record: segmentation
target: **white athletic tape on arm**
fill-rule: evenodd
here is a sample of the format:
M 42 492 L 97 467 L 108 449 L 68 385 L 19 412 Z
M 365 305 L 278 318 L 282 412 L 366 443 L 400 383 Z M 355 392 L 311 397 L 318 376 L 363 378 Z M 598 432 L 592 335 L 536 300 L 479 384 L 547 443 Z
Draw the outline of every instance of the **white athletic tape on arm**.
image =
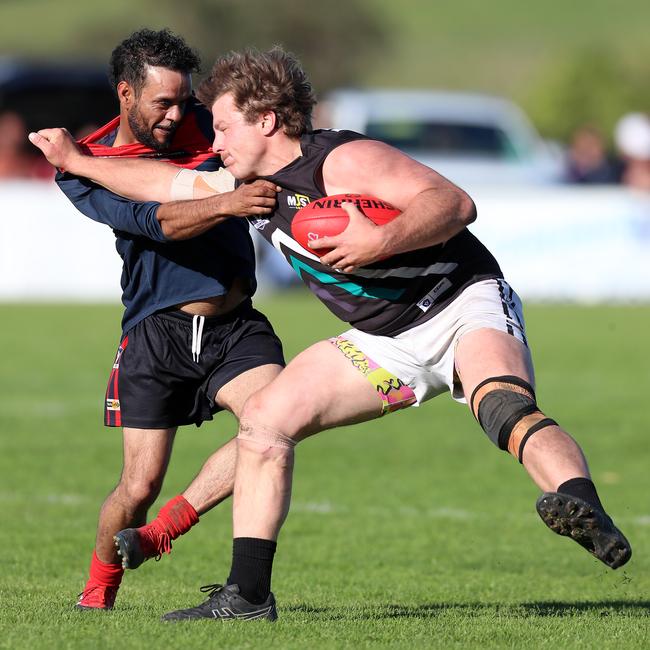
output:
M 184 169 L 180 169 L 172 181 L 170 189 L 170 197 L 172 201 L 193 199 L 194 181 L 198 177 L 198 173 L 196 170 Z
M 222 193 L 234 190 L 235 183 L 234 178 L 226 169 L 223 168 L 212 172 L 187 169 L 180 169 L 172 181 L 170 189 L 170 197 L 172 201 L 181 200 L 189 200 L 197 198 L 202 198 L 208 193 Z M 194 190 L 198 191 L 196 197 Z

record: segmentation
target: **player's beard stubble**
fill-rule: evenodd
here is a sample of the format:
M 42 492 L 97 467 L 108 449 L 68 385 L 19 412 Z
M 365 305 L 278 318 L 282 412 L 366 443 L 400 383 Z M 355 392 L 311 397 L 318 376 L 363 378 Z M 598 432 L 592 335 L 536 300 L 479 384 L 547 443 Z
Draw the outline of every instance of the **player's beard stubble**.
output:
M 175 123 L 171 128 L 163 130 L 159 128 L 158 130 L 166 134 L 165 140 L 161 141 L 156 139 L 153 135 L 152 131 L 145 122 L 136 103 L 128 112 L 127 116 L 130 129 L 138 142 L 156 151 L 164 151 L 168 149 L 177 127 Z M 154 129 L 158 128 L 158 125 L 154 125 Z

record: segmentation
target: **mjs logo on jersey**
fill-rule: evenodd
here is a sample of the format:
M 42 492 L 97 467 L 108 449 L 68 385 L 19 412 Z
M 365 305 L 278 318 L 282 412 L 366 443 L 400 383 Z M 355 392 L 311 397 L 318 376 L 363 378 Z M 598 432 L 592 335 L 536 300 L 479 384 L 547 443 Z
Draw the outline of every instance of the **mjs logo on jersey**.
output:
M 310 199 L 307 195 L 297 194 L 289 195 L 286 196 L 288 206 L 295 209 L 299 209 L 304 207 L 310 203 Z

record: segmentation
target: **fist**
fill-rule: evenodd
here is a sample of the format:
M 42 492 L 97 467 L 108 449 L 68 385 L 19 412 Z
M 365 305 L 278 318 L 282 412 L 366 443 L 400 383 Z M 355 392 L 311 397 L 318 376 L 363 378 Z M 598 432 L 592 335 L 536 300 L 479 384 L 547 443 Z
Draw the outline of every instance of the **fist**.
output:
M 28 135 L 30 142 L 40 149 L 48 161 L 54 166 L 69 171 L 73 171 L 74 161 L 79 157 L 83 155 L 80 151 L 75 141 L 66 129 L 62 128 L 54 128 L 50 129 L 43 129 L 37 132 L 33 132 Z

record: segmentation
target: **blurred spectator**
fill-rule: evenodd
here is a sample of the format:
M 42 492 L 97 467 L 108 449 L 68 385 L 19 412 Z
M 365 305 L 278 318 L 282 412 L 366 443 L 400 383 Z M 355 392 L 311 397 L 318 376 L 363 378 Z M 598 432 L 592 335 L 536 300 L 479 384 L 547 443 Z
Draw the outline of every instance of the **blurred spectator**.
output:
M 616 183 L 621 182 L 622 164 L 608 155 L 605 140 L 601 132 L 593 126 L 586 125 L 579 128 L 573 133 L 567 155 L 567 181 L 574 183 L 591 183 L 595 184 Z
M 52 179 L 54 175 L 54 169 L 48 164 L 44 165 L 42 156 L 32 154 L 32 147 L 27 139 L 27 129 L 23 119 L 17 112 L 7 110 L 0 112 L 0 179 L 23 178 Z
M 24 121 L 16 112 L 6 111 L 0 113 L 0 178 L 30 178 L 33 160 L 27 149 L 29 143 L 27 139 L 27 131 Z
M 615 142 L 624 161 L 624 168 L 622 178 L 623 183 L 630 187 L 650 191 L 650 116 L 643 113 L 630 113 L 620 119 L 615 128 Z

